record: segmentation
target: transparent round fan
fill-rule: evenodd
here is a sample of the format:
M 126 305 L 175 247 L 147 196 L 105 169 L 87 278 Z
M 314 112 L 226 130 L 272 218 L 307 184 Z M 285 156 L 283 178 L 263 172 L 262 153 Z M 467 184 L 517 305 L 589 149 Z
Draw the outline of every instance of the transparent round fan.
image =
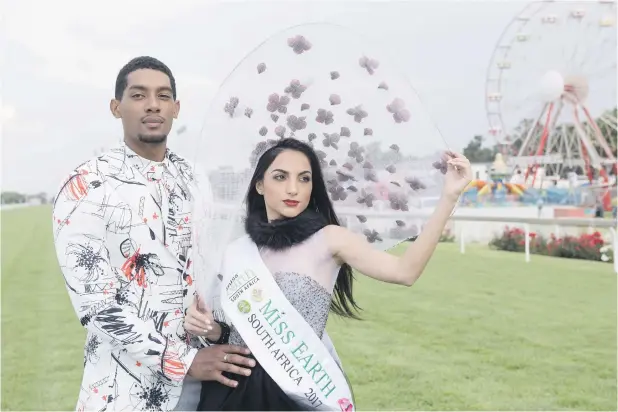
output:
M 202 274 L 209 273 L 212 280 L 223 250 L 230 241 L 243 234 L 244 200 L 256 161 L 262 153 L 279 139 L 292 137 L 311 144 L 321 160 L 328 192 L 342 225 L 365 236 L 370 243 L 383 250 L 418 235 L 441 193 L 446 164 L 443 156 L 447 146 L 407 78 L 383 58 L 378 47 L 372 48 L 362 36 L 341 26 L 320 23 L 296 26 L 275 34 L 257 47 L 241 61 L 223 83 L 207 113 L 194 161 L 202 198 L 194 217 L 195 253 L 201 260 Z M 199 289 L 208 288 L 209 282 L 203 280 Z

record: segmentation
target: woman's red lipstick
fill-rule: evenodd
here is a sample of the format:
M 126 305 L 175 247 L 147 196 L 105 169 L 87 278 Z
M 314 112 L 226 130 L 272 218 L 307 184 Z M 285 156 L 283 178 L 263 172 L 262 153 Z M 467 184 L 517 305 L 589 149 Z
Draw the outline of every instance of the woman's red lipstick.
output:
M 293 200 L 288 200 L 290 199 L 282 201 L 289 207 L 294 207 L 298 205 L 299 203 L 300 202 Z

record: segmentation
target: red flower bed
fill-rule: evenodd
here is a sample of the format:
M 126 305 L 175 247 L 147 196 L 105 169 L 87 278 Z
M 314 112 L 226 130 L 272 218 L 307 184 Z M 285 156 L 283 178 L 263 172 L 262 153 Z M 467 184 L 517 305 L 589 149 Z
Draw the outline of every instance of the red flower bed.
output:
M 579 236 L 571 236 L 569 235 L 559 238 L 552 234 L 549 238 L 545 238 L 532 232 L 529 233 L 530 239 L 530 253 L 569 258 L 611 262 L 613 259 L 613 254 L 606 244 L 600 232 L 597 231 L 591 234 L 583 234 Z M 525 231 L 519 228 L 510 228 L 507 226 L 501 234 L 494 237 L 489 244 L 492 249 L 508 251 L 521 252 L 525 252 Z

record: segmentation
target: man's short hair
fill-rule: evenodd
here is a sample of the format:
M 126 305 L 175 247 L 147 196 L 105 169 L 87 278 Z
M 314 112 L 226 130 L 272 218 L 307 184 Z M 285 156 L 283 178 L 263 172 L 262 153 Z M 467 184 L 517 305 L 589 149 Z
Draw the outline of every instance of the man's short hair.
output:
M 115 100 L 121 100 L 125 89 L 126 89 L 128 81 L 128 75 L 133 72 L 142 69 L 150 69 L 159 71 L 165 74 L 169 77 L 171 87 L 174 101 L 176 98 L 176 88 L 175 79 L 169 67 L 157 59 L 149 56 L 141 56 L 133 59 L 126 64 L 119 72 L 116 80 L 115 89 Z

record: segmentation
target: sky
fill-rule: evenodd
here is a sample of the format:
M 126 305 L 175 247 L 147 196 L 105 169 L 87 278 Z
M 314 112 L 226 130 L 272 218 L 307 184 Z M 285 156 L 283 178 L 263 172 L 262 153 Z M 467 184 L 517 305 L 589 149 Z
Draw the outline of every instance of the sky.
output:
M 118 70 L 134 56 L 150 55 L 164 61 L 172 70 L 176 78 L 181 111 L 169 139 L 169 146 L 189 159 L 202 135 L 201 130 L 208 108 L 222 82 L 244 56 L 268 36 L 293 25 L 317 21 L 341 24 L 367 36 L 389 56 L 391 63 L 407 76 L 420 96 L 425 108 L 453 148 L 460 149 L 476 134 L 486 134 L 488 127 L 484 98 L 487 67 L 502 31 L 527 3 L 519 1 L 344 1 L 257 1 L 217 2 L 194 0 L 109 0 L 98 2 L 63 0 L 3 0 L 3 49 L 0 117 L 2 124 L 2 189 L 31 193 L 42 191 L 53 194 L 69 171 L 102 150 L 116 145 L 122 137 L 122 124 L 109 113 L 109 104 Z M 175 132 L 182 125 L 187 131 L 179 135 Z

